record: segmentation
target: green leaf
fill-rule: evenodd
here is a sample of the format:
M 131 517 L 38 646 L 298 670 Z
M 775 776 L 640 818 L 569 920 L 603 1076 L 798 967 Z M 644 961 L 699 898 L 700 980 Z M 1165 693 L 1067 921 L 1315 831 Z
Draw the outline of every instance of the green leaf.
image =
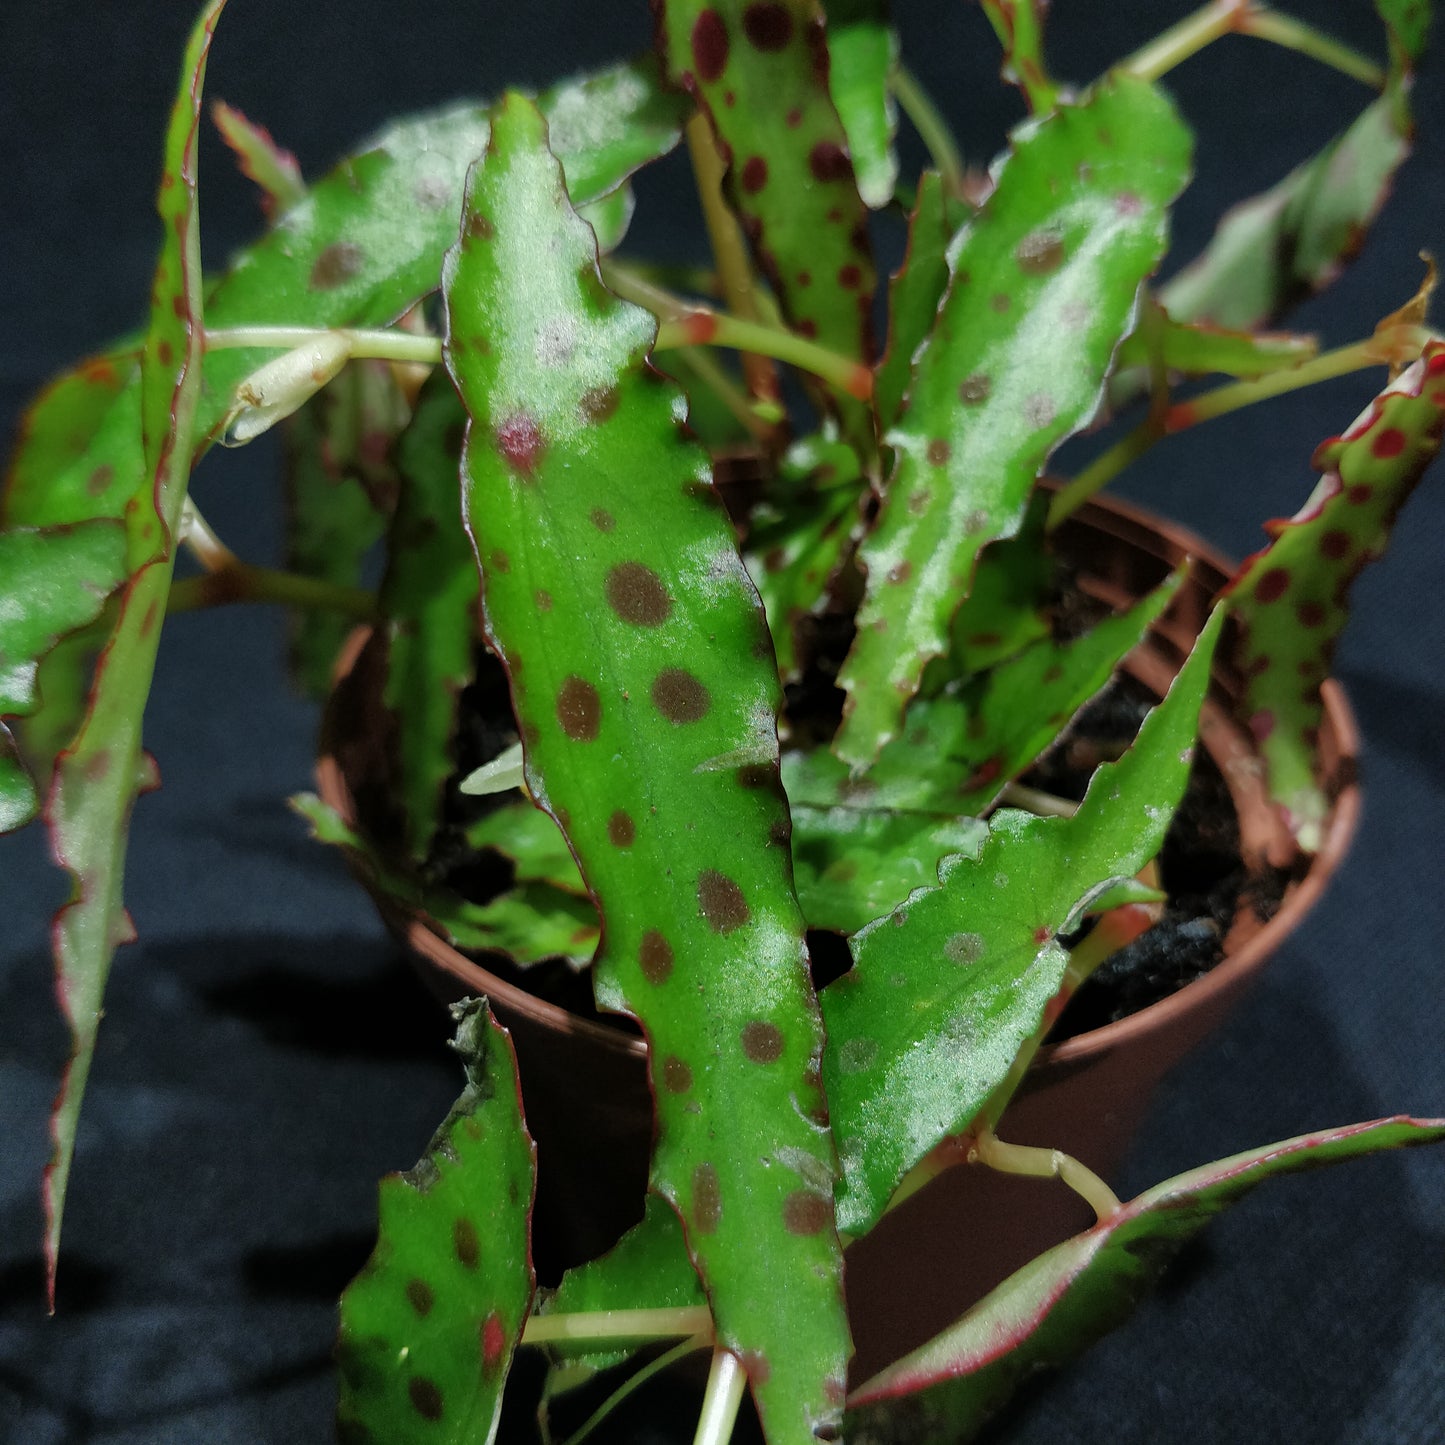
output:
M 126 548 L 134 572 L 125 588 L 115 631 L 98 664 L 88 709 L 76 740 L 57 762 L 48 815 L 55 858 L 71 875 L 71 898 L 56 916 L 53 930 L 58 998 L 71 1033 L 71 1051 L 51 1114 L 52 1152 L 45 1171 L 46 1257 L 52 1307 L 59 1238 L 79 1111 L 94 1051 L 104 989 L 115 947 L 134 933 L 121 899 L 129 813 L 138 790 L 154 781 L 154 766 L 141 750 L 141 729 L 174 563 L 171 543 L 180 522 L 194 450 L 201 358 L 204 346 L 195 166 L 202 89 L 211 36 L 225 0 L 210 0 L 193 28 L 184 58 L 181 86 L 168 125 L 158 205 L 165 232 L 152 291 L 151 321 L 143 349 L 139 404 L 144 457 L 138 485 L 125 512 Z
M 388 364 L 364 360 L 348 365 L 328 388 L 284 423 L 287 565 L 292 571 L 350 589 L 362 585 L 366 558 L 381 536 L 400 487 L 392 453 L 410 411 Z M 295 677 L 310 695 L 323 698 L 330 690 L 336 658 L 355 621 L 332 612 L 310 609 L 293 612 L 290 625 L 291 664 Z
M 562 891 L 586 897 L 586 888 L 563 833 L 552 816 L 527 802 L 515 802 L 502 805 L 467 826 L 465 833 L 467 844 L 474 849 L 491 848 L 512 860 L 516 881 L 545 883 Z
M 464 457 L 464 512 L 478 546 L 488 638 L 509 671 L 531 796 L 561 823 L 605 919 L 604 945 L 593 968 L 599 1004 L 638 1016 L 648 1034 L 659 1125 L 651 1186 L 679 1211 L 724 1344 L 744 1361 L 772 1445 L 812 1441 L 814 1427 L 836 1422 L 848 1340 L 841 1298 L 841 1256 L 831 1217 L 832 1155 L 816 1073 L 822 1039 L 786 850 L 787 824 L 776 773 L 778 688 L 759 604 L 710 481 L 705 454 L 680 431 L 681 394 L 646 364 L 657 326 L 649 314 L 615 299 L 601 286 L 590 233 L 570 209 L 536 109 L 512 95 L 494 113 L 492 141 L 469 186 L 461 243 L 447 258 L 448 365 L 472 417 Z
M 817 63 L 826 42 L 813 0 L 773 0 L 758 5 L 737 0 L 664 0 L 657 6 L 659 43 L 671 78 L 698 98 L 709 118 L 728 168 L 728 192 L 792 327 L 841 355 L 864 361 L 872 360 L 871 303 L 875 279 L 864 204 L 859 196 L 845 133 L 828 91 L 825 68 Z M 850 430 L 871 437 L 872 429 L 858 403 L 841 400 Z
M 1043 818 L 1008 810 L 997 812 L 976 862 L 952 860 L 940 870 L 939 886 L 910 898 L 890 916 L 853 938 L 854 967 L 822 992 L 828 1040 L 823 1069 L 843 1176 L 838 1192 L 838 1226 L 855 1236 L 873 1226 L 903 1176 L 942 1139 L 966 1128 L 1035 1029 L 1063 977 L 1068 955 L 1057 940 L 1089 907 L 1090 895 L 1134 874 L 1156 854 L 1187 780 L 1197 716 L 1223 614 L 1214 615 L 1166 698 L 1146 719 L 1134 746 L 1119 762 L 1101 767 L 1073 818 Z
M 1317 354 L 1319 344 L 1314 337 L 1288 333 L 1261 333 L 1231 330 L 1203 322 L 1192 323 L 1176 320 L 1165 311 L 1156 349 L 1144 332 L 1137 330 L 1122 342 L 1116 357 L 1116 368 L 1147 367 L 1155 354 L 1168 371 L 1190 375 L 1222 374 L 1238 378 L 1251 378 L 1299 365 Z
M 779 673 L 785 681 L 798 677 L 805 663 L 799 652 L 798 623 L 807 616 L 820 614 L 828 606 L 830 586 L 844 565 L 852 545 L 865 483 L 852 447 L 813 436 L 793 446 L 781 462 L 777 501 L 754 510 L 744 559 L 763 602 L 776 653 Z
M 1323 1166 L 1387 1149 L 1431 1143 L 1445 1138 L 1445 1121 L 1396 1117 L 1305 1135 L 1203 1166 L 1150 1189 L 1090 1230 L 1045 1252 L 1003 1283 L 948 1330 L 860 1386 L 850 1398 L 848 1439 L 875 1442 L 927 1440 L 969 1441 L 1026 1379 L 1067 1362 L 1126 1319 L 1182 1247 L 1219 1214 L 1269 1177 Z
M 892 93 L 892 78 L 898 62 L 898 37 L 888 20 L 886 0 L 829 0 L 827 6 L 828 84 L 832 101 L 845 131 L 860 196 L 869 209 L 880 209 L 892 201 L 900 169 L 894 147 L 898 114 Z
M 936 886 L 940 861 L 955 855 L 974 857 L 987 833 L 987 825 L 975 817 L 951 817 L 842 805 L 824 809 L 800 803 L 792 805 L 794 876 L 799 902 L 810 927 L 853 935 L 901 904 L 913 891 Z
M 1046 529 L 1049 495 L 1042 490 L 1035 490 L 1016 535 L 990 543 L 980 552 L 971 590 L 951 619 L 949 654 L 929 664 L 922 690 L 926 696 L 953 676 L 969 678 L 1011 658 L 1050 634 L 1048 608 L 1056 586 L 1054 565 L 1048 548 Z
M 696 1272 L 689 1258 L 680 1221 L 674 1211 L 656 1197 L 648 1197 L 644 1219 L 625 1234 L 604 1256 L 567 1272 L 557 1290 L 541 1304 L 540 1315 L 646 1309 L 675 1309 L 701 1306 L 705 1303 Z M 593 1370 L 608 1369 L 622 1362 L 636 1352 L 629 1349 L 599 1350 L 593 1345 L 558 1340 L 549 1344 L 549 1351 L 557 1360 L 583 1363 Z
M 379 597 L 389 639 L 384 700 L 394 719 L 397 739 L 398 795 L 406 817 L 407 844 L 414 861 L 424 861 L 440 820 L 444 785 L 455 768 L 452 748 L 457 724 L 459 695 L 473 675 L 479 589 L 469 536 L 458 523 L 460 492 L 460 444 L 466 415 L 446 373 L 438 368 L 420 395 L 414 418 L 400 441 L 398 458 L 401 486 L 387 547 L 388 566 Z
M 59 640 L 98 619 L 124 565 L 125 542 L 121 528 L 113 522 L 99 521 L 73 527 L 44 530 L 14 527 L 0 535 L 0 719 L 28 718 L 40 707 L 39 664 Z M 35 788 L 4 723 L 0 721 L 0 834 L 29 823 L 39 809 Z
M 238 109 L 218 100 L 211 107 L 212 119 L 225 142 L 235 155 L 241 170 L 260 189 L 262 207 L 267 219 L 273 219 L 304 200 L 306 187 L 295 156 L 277 145 L 267 129 L 252 122 Z
M 453 946 L 475 952 L 501 952 L 522 968 L 559 956 L 577 967 L 589 962 L 599 934 L 596 912 L 588 900 L 541 882 L 526 882 L 481 904 L 464 898 L 447 889 L 424 885 L 415 875 L 389 862 L 368 840 L 314 795 L 300 794 L 289 800 L 294 810 L 307 822 L 316 840 L 345 849 L 364 871 L 372 886 L 441 930 Z
M 949 248 L 952 282 L 932 334 L 917 358 L 906 412 L 887 437 L 897 456 L 874 531 L 861 548 L 869 579 L 856 641 L 838 679 L 849 696 L 835 751 L 857 771 L 867 766 L 899 729 L 908 699 L 917 691 L 926 663 L 947 649 L 949 619 L 969 590 L 977 556 L 984 544 L 1018 530 L 1035 478 L 1054 446 L 1091 417 L 1118 342 L 1130 328 L 1138 287 L 1163 254 L 1168 206 L 1188 176 L 1189 135 L 1162 92 L 1136 79 L 1117 75 L 1077 105 L 1067 105 L 1021 131 L 989 201 Z
M 1267 524 L 1272 543 L 1246 561 L 1230 585 L 1229 602 L 1241 627 L 1240 665 L 1246 679 L 1242 708 L 1267 765 L 1270 793 L 1282 808 L 1302 848 L 1316 851 L 1330 802 L 1315 769 L 1317 734 L 1323 712 L 1319 685 L 1328 672 L 1335 644 L 1346 622 L 1349 591 L 1360 570 L 1384 553 L 1396 514 L 1440 448 L 1445 422 L 1445 344 L 1431 343 L 1420 360 L 1379 395 L 1342 436 L 1322 444 L 1314 459 L 1324 477 L 1293 519 Z
M 889 336 L 887 350 L 876 374 L 873 403 L 881 426 L 885 431 L 897 422 L 912 370 L 914 358 L 933 328 L 949 279 L 947 251 L 953 233 L 945 187 L 938 171 L 925 170 L 919 178 L 904 264 L 892 279 L 889 294 Z
M 342 1441 L 444 1442 L 448 1445 L 488 1445 L 495 1440 L 505 1379 L 531 1305 L 534 1283 L 530 1252 L 530 1215 L 535 1186 L 535 1152 L 522 1116 L 520 1088 L 510 1038 L 492 1019 L 484 999 L 469 999 L 452 1007 L 459 1028 L 454 1046 L 463 1059 L 467 1086 L 418 1165 L 406 1175 L 390 1175 L 380 1186 L 378 1243 L 367 1265 L 342 1296 L 338 1362 L 341 1374 L 337 1433 Z
M 1059 96 L 1059 88 L 1047 75 L 1043 60 L 1043 28 L 1049 0 L 981 0 L 981 6 L 1004 48 L 1005 58 L 1001 73 L 1003 79 L 1019 87 L 1025 94 L 1031 111 L 1044 114 L 1054 108 Z

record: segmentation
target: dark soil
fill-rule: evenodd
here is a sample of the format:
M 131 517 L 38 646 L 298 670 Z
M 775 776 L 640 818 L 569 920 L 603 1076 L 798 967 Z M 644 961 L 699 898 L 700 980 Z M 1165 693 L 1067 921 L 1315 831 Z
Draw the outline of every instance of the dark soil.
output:
M 1163 886 L 1170 896 L 1161 921 L 1100 968 L 1070 1004 L 1051 1037 L 1056 1041 L 1095 1029 L 1147 1007 L 1207 973 L 1222 958 L 1223 942 L 1243 901 L 1265 920 L 1276 910 L 1288 879 L 1285 875 L 1249 876 L 1241 860 L 1234 808 L 1226 784 L 1214 762 L 1201 750 L 1192 768 L 1186 794 L 1167 835 L 1159 860 Z M 1023 779 L 1028 784 L 1065 798 L 1080 799 L 1095 768 L 1126 750 L 1155 698 L 1142 684 L 1121 675 L 1080 714 L 1058 745 Z M 463 828 L 505 799 L 466 797 L 451 788 L 427 869 L 427 880 L 480 903 L 511 885 L 510 861 L 495 852 L 475 853 L 464 844 Z M 477 681 L 463 693 L 457 777 L 464 776 L 516 740 L 503 673 L 493 657 L 479 655 Z M 499 955 L 484 960 L 495 972 L 581 1015 L 595 1018 L 590 979 L 559 960 L 521 970 Z M 816 930 L 808 935 L 816 983 L 821 987 L 847 970 L 850 960 L 845 940 Z M 827 672 L 813 683 L 789 689 L 789 711 L 794 718 L 829 712 L 838 699 Z M 846 638 L 828 636 L 817 650 L 825 656 L 846 649 Z M 800 728 L 810 741 L 816 727 Z

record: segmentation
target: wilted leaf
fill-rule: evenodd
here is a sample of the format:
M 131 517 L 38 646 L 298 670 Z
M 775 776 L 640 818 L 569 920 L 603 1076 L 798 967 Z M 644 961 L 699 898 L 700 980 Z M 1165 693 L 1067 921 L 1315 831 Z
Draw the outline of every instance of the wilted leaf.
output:
M 1358 572 L 1384 552 L 1396 514 L 1440 448 L 1445 422 L 1445 344 L 1431 343 L 1420 360 L 1386 389 L 1340 437 L 1324 443 L 1316 453 L 1315 464 L 1325 475 L 1294 518 L 1267 524 L 1272 543 L 1246 561 L 1229 587 L 1230 605 L 1241 625 L 1240 665 L 1247 680 L 1242 707 L 1268 768 L 1270 793 L 1281 806 L 1302 848 L 1317 850 L 1330 801 L 1315 770 L 1317 734 L 1322 715 L 1320 683 L 1328 673 L 1335 643 L 1346 622 L 1349 591 Z
M 492 1021 L 485 1000 L 469 999 L 452 1008 L 459 1026 L 454 1046 L 463 1059 L 467 1085 L 418 1166 L 407 1174 L 389 1176 L 380 1187 L 378 1243 L 367 1265 L 342 1296 L 338 1362 L 340 1370 L 339 1439 L 489 1445 L 496 1437 L 503 1387 L 531 1305 L 534 1283 L 530 1252 L 530 1215 L 535 1186 L 535 1152 L 525 1126 L 513 1051 L 508 1034 Z
M 874 531 L 861 548 L 869 587 L 858 618 L 858 637 L 838 679 L 849 696 L 835 751 L 857 771 L 866 767 L 899 728 L 928 661 L 946 651 L 949 619 L 968 593 L 978 553 L 986 543 L 1017 531 L 1035 478 L 1054 446 L 1091 417 L 1116 346 L 1130 327 L 1137 290 L 1164 251 L 1167 208 L 1188 176 L 1189 134 L 1160 90 L 1124 75 L 1108 80 L 1077 106 L 1067 105 L 1020 133 L 989 201 L 949 248 L 952 281 L 933 332 L 916 359 L 907 410 L 887 438 L 897 457 Z
M 790 885 L 775 729 L 778 694 L 759 605 L 708 477 L 706 457 L 679 429 L 680 394 L 646 366 L 656 322 L 608 294 L 599 281 L 590 232 L 571 212 L 536 109 L 512 95 L 495 111 L 492 141 L 469 186 L 462 240 L 447 262 L 448 364 L 472 416 L 464 457 L 464 507 L 480 558 L 487 636 L 509 671 L 532 797 L 560 821 L 605 918 L 605 945 L 593 968 L 599 1004 L 637 1015 L 648 1034 L 659 1130 L 651 1183 L 680 1213 L 724 1343 L 744 1360 L 771 1441 L 811 1443 L 814 1428 L 835 1421 L 848 1342 L 841 1298 L 841 1256 L 831 1214 L 832 1162 L 815 1074 L 822 1032 L 808 977 L 802 922 Z
M 1003 809 L 995 815 L 977 861 L 952 860 L 940 870 L 939 886 L 914 895 L 892 914 L 852 939 L 854 967 L 821 994 L 828 1041 L 823 1070 L 843 1175 L 837 1194 L 839 1227 L 855 1235 L 873 1226 L 904 1174 L 945 1137 L 966 1128 L 1037 1026 L 1063 975 L 1068 955 L 1056 939 L 1087 911 L 1091 895 L 1132 876 L 1156 854 L 1187 780 L 1197 717 L 1222 616 L 1216 613 L 1162 704 L 1148 716 L 1132 749 L 1118 762 L 1100 767 L 1073 818 L 1043 818 Z
M 896 1441 L 945 1440 L 965 1445 L 1023 1382 L 1040 1370 L 1060 1367 L 1124 1321 L 1157 1281 L 1179 1250 L 1216 1216 L 1269 1177 L 1322 1166 L 1386 1149 L 1430 1143 L 1445 1138 L 1445 1121 L 1397 1117 L 1306 1135 L 1203 1166 L 1150 1189 L 1094 1228 L 1042 1254 L 1003 1283 L 948 1330 L 860 1386 L 850 1398 L 848 1439 L 862 1445 L 884 1445 Z

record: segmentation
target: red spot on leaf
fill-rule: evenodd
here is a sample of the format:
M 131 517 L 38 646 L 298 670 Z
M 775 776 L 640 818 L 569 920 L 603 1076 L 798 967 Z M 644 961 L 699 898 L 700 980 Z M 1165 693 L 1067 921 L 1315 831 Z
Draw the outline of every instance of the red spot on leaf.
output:
M 693 345 L 705 345 L 713 340 L 717 331 L 717 317 L 708 311 L 694 311 L 681 319 L 687 343 Z
M 495 439 L 498 450 L 513 469 L 525 476 L 531 477 L 544 447 L 543 436 L 536 420 L 528 412 L 518 412 L 502 421 L 495 429 Z
M 1307 628 L 1314 628 L 1322 625 L 1325 620 L 1326 612 L 1322 604 L 1316 601 L 1304 601 L 1299 604 L 1296 610 L 1296 614 L 1301 625 Z
M 698 77 L 705 82 L 714 82 L 720 77 L 726 66 L 729 49 L 729 37 L 723 18 L 714 10 L 708 9 L 701 12 L 694 23 L 690 38 L 691 48 Z
M 855 289 L 859 287 L 862 279 L 861 268 L 851 262 L 841 267 L 836 275 L 839 286 L 845 289 Z
M 753 155 L 745 162 L 740 173 L 740 183 L 744 193 L 755 194 L 761 190 L 768 180 L 768 168 L 766 160 L 762 156 Z
M 499 1314 L 494 1310 L 487 1315 L 481 1326 L 482 1367 L 489 1372 L 495 1370 L 501 1359 L 506 1343 L 506 1333 Z
M 1273 733 L 1275 725 L 1275 717 L 1272 711 L 1268 709 L 1262 709 L 1251 716 L 1248 724 L 1251 732 L 1257 741 L 1262 743 Z
M 1272 567 L 1263 574 L 1256 585 L 1255 594 L 1258 601 L 1262 603 L 1270 603 L 1282 596 L 1290 585 L 1290 574 L 1284 567 Z
M 821 182 L 831 182 L 849 179 L 852 173 L 852 166 L 846 153 L 835 141 L 823 140 L 814 145 L 809 154 L 809 167 L 814 177 Z
M 743 14 L 743 28 L 749 42 L 758 50 L 771 52 L 784 49 L 792 37 L 793 27 L 792 17 L 785 5 L 772 0 L 760 0 L 760 3 L 749 4 Z
M 1333 560 L 1339 560 L 1347 556 L 1351 549 L 1352 543 L 1349 534 L 1343 530 L 1335 529 L 1324 533 L 1320 539 L 1319 547 L 1322 555 Z
M 1389 459 L 1399 455 L 1406 448 L 1407 440 L 1405 434 L 1399 428 L 1389 427 L 1380 431 L 1376 436 L 1371 447 L 1372 455 L 1379 459 Z

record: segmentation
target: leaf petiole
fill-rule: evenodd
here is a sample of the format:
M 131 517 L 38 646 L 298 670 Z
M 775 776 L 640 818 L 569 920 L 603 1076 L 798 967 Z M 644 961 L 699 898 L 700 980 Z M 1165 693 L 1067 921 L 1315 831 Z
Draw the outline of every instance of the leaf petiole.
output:
M 969 1162 L 978 1162 L 998 1172 L 1028 1177 L 1058 1178 L 1091 1206 L 1100 1222 L 1107 1220 L 1120 1206 L 1120 1201 L 1107 1184 L 1078 1160 L 1060 1150 L 1041 1147 L 1010 1144 L 1000 1140 L 989 1130 L 981 1130 L 967 1153 Z
M 536 1345 L 558 1342 L 632 1342 L 704 1335 L 710 1339 L 713 1327 L 711 1313 L 706 1306 L 604 1311 L 584 1311 L 533 1316 L 527 1322 L 522 1338 L 523 1344 Z
M 578 1429 L 568 1436 L 562 1445 L 579 1445 L 620 1405 L 635 1391 L 676 1362 L 699 1349 L 708 1347 L 710 1342 L 707 1336 L 697 1335 L 684 1340 L 639 1369 L 606 1398 Z
M 893 79 L 893 90 L 898 102 L 924 144 L 950 195 L 962 199 L 967 190 L 964 160 L 956 142 L 943 116 L 914 73 L 901 63 L 896 68 Z
M 717 1348 L 714 1355 L 693 1445 L 726 1445 L 731 1436 L 746 1384 L 746 1376 L 737 1357 L 726 1349 Z

